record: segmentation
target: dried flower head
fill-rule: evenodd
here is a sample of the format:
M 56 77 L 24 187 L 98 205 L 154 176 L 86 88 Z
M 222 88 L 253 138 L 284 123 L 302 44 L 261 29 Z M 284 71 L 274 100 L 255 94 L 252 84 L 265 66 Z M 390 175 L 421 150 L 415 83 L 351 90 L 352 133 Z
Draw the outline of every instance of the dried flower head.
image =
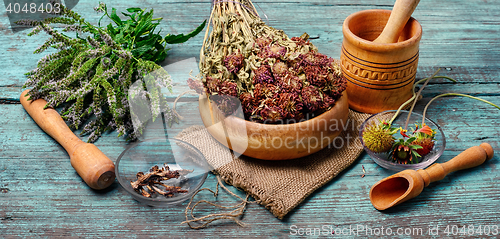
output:
M 235 53 L 232 54 L 227 56 L 224 60 L 224 64 L 228 71 L 232 73 L 237 73 L 241 68 L 243 64 L 243 55 L 240 53 L 235 52 Z
M 435 144 L 435 140 L 433 138 L 429 138 L 425 137 L 426 138 L 418 138 L 410 144 L 419 146 L 422 148 L 416 149 L 416 151 L 419 155 L 423 157 L 430 153 L 433 149 Z
M 275 78 L 280 78 L 285 76 L 288 72 L 288 67 L 285 63 L 281 61 L 277 61 L 277 62 L 273 64 L 272 69 L 273 74 Z
M 363 132 L 362 138 L 365 145 L 368 149 L 376 153 L 387 152 L 392 148 L 395 141 L 394 135 L 396 130 L 390 128 L 388 124 L 384 120 L 378 124 L 374 123 L 367 125 Z
M 202 83 L 198 81 L 194 80 L 190 78 L 187 82 L 188 82 L 189 89 L 190 88 L 196 91 L 196 93 L 201 95 L 204 94 L 205 91 Z
M 429 126 L 424 123 L 425 124 L 421 125 L 416 124 L 415 126 L 416 126 L 415 130 L 413 130 L 413 135 L 416 139 L 410 144 L 419 146 L 422 148 L 416 149 L 416 151 L 422 157 L 428 154 L 433 150 L 435 143 L 435 139 L 434 139 L 436 132 L 435 130 L 434 130 Z
M 255 70 L 254 71 L 253 84 L 255 85 L 263 83 L 267 83 L 272 84 L 274 83 L 274 78 L 271 72 L 271 67 L 268 65 L 261 65 L 260 67 Z
M 423 148 L 419 145 L 413 144 L 412 143 L 417 138 L 413 137 L 412 137 L 408 139 L 401 138 L 393 144 L 393 146 L 392 150 L 390 154 L 390 157 L 392 161 L 400 164 L 414 164 L 419 163 L 419 159 L 422 157 L 417 151 L 417 150 Z

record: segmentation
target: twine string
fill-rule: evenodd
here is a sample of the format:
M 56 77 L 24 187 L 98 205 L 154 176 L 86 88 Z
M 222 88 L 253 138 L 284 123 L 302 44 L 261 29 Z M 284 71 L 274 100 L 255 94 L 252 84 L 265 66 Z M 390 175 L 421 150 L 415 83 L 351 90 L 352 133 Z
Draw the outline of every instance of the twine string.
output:
M 182 92 L 179 96 L 178 95 L 174 101 L 172 109 L 172 111 L 177 117 L 181 122 L 184 118 L 184 117 L 179 114 L 176 109 L 176 106 L 179 99 L 183 97 L 183 96 L 187 94 L 197 95 L 199 94 L 195 92 L 197 91 L 191 90 L 190 90 Z
M 225 186 L 221 179 L 219 175 L 216 175 L 217 183 L 215 192 L 208 188 L 203 188 L 194 193 L 189 202 L 185 210 L 186 221 L 185 221 L 180 224 L 188 224 L 189 227 L 193 229 L 199 229 L 207 227 L 211 223 L 216 221 L 225 219 L 232 220 L 240 226 L 244 227 L 247 225 L 239 219 L 244 213 L 246 206 L 251 203 L 256 203 L 259 201 L 249 201 L 250 195 L 247 193 L 244 199 L 234 193 Z M 205 200 L 200 200 L 193 204 L 194 199 L 196 195 L 202 191 L 210 191 L 214 197 L 217 197 L 219 193 L 219 187 L 223 188 L 224 190 L 232 196 L 238 198 L 241 202 L 237 204 L 230 206 L 225 206 L 212 202 Z M 201 203 L 205 203 L 218 208 L 223 209 L 235 209 L 231 211 L 226 213 L 215 213 L 200 217 L 195 217 L 194 212 L 198 205 L 203 204 Z M 197 227 L 191 223 L 203 223 Z M 188 218 L 191 217 L 192 219 Z

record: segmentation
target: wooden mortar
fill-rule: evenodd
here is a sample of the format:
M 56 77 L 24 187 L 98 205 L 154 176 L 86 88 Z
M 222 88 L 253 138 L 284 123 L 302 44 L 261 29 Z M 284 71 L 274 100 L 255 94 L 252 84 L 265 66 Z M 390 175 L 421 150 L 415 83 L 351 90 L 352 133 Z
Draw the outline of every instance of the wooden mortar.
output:
M 343 24 L 343 33 L 344 37 L 340 59 L 342 72 L 347 81 L 347 92 L 349 100 L 349 106 L 354 110 L 367 113 L 378 113 L 383 111 L 396 109 L 412 96 L 412 87 L 414 83 L 419 57 L 419 44 L 422 34 L 421 25 L 413 18 L 409 18 L 400 33 L 396 43 L 382 43 L 373 41 L 379 36 L 385 27 L 391 14 L 391 10 L 380 10 L 376 9 L 357 12 L 347 17 Z
M 25 109 L 42 130 L 53 138 L 66 150 L 70 157 L 70 161 L 72 166 L 89 187 L 99 190 L 106 188 L 114 182 L 115 176 L 115 168 L 113 162 L 93 144 L 83 142 L 72 132 L 56 110 L 51 108 L 43 109 L 47 103 L 44 99 L 40 99 L 33 101 L 28 101 L 29 96 L 26 96 L 29 90 L 25 90 L 20 97 L 20 101 Z

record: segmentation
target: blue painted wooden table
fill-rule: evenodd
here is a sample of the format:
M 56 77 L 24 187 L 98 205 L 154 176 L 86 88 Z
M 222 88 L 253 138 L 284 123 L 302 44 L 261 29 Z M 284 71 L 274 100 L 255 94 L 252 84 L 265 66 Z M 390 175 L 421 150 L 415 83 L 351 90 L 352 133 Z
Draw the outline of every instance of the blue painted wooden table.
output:
M 488 228 L 492 237 L 500 233 L 500 188 L 498 183 L 500 176 L 498 156 L 476 168 L 451 174 L 442 181 L 431 184 L 420 196 L 392 210 L 381 212 L 371 206 L 368 195 L 370 186 L 393 173 L 378 166 L 364 153 L 356 162 L 335 179 L 314 193 L 282 220 L 276 218 L 261 205 L 250 204 L 241 220 L 248 225 L 242 228 L 230 221 L 221 221 L 201 230 L 193 230 L 183 223 L 185 204 L 164 208 L 145 207 L 135 201 L 116 183 L 105 191 L 95 191 L 85 185 L 71 167 L 68 156 L 61 146 L 41 130 L 17 102 L 25 80 L 24 73 L 34 68 L 40 56 L 31 54 L 45 37 L 26 37 L 27 31 L 13 32 L 4 7 L 0 12 L 0 133 L 0 237 L 63 236 L 74 237 L 170 237 L 189 238 L 212 237 L 282 237 L 308 235 L 331 237 L 350 237 L 383 234 L 387 237 L 403 237 L 407 234 L 417 234 L 421 237 L 470 234 L 476 236 Z M 426 102 L 439 93 L 452 92 L 471 94 L 499 104 L 500 54 L 500 2 L 489 0 L 451 0 L 447 1 L 421 1 L 413 15 L 421 24 L 424 31 L 420 46 L 420 55 L 417 79 L 428 77 L 438 68 L 443 68 L 440 74 L 454 78 L 459 82 L 454 84 L 444 80 L 433 81 L 423 92 L 423 97 L 414 110 L 421 112 Z M 376 8 L 391 9 L 394 0 L 356 1 L 321 0 L 309 1 L 256 1 L 259 11 L 268 16 L 267 23 L 275 28 L 282 29 L 290 36 L 298 36 L 305 32 L 315 38 L 313 42 L 321 52 L 331 57 L 339 58 L 342 39 L 342 23 L 347 16 L 357 11 Z M 441 98 L 430 107 L 428 115 L 442 127 L 447 138 L 446 151 L 437 162 L 445 162 L 467 148 L 487 141 L 500 153 L 500 132 L 497 121 L 500 111 L 488 105 L 466 98 Z M 187 33 L 209 17 L 211 1 L 143 1 L 107 1 L 111 6 L 122 10 L 130 7 L 155 8 L 155 14 L 164 18 L 162 28 L 164 33 Z M 187 43 L 173 46 L 163 66 L 181 62 L 178 66 L 187 70 L 198 57 L 203 35 L 198 35 Z M 95 143 L 113 162 L 127 146 L 127 142 L 113 133 L 104 136 Z M 74 9 L 91 22 L 97 22 L 100 15 L 94 13 L 92 8 L 98 5 L 98 0 L 79 1 Z M 174 76 L 175 94 L 187 90 L 184 74 Z M 196 102 L 186 100 L 178 106 L 195 116 Z M 231 204 L 237 201 L 222 192 L 216 202 Z M 215 189 L 216 178 L 211 174 L 203 186 Z M 213 213 L 213 208 L 200 208 L 199 214 Z M 210 195 L 204 194 L 199 199 L 214 200 Z M 187 125 L 180 124 L 173 132 Z

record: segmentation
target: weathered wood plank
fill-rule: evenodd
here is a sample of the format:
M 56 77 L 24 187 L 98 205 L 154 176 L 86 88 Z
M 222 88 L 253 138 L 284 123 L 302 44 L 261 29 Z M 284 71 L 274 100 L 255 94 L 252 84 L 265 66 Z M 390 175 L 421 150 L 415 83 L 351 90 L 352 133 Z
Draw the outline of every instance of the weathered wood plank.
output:
M 145 207 L 135 201 L 116 183 L 106 191 L 99 192 L 89 189 L 72 169 L 68 156 L 56 142 L 40 130 L 19 105 L 5 105 L 0 105 L 0 232 L 4 238 L 19 237 L 160 237 L 189 238 L 212 237 L 288 237 L 292 234 L 311 230 L 315 233 L 331 233 L 331 229 L 342 229 L 351 227 L 390 228 L 396 233 L 397 228 L 422 228 L 422 232 L 427 238 L 429 227 L 439 226 L 441 238 L 446 226 L 498 225 L 500 189 L 497 185 L 500 175 L 497 169 L 499 157 L 495 156 L 492 160 L 474 169 L 449 175 L 444 180 L 431 184 L 421 195 L 406 203 L 383 213 L 374 209 L 368 198 L 369 189 L 375 182 L 393 173 L 378 166 L 365 154 L 334 180 L 317 191 L 283 220 L 278 220 L 262 206 L 250 203 L 242 220 L 249 225 L 243 229 L 231 222 L 218 222 L 204 230 L 191 230 L 183 223 L 186 203 L 177 207 L 159 208 Z M 439 67 L 443 68 L 440 74 L 454 78 L 460 82 L 452 85 L 445 80 L 432 81 L 423 93 L 424 97 L 414 110 L 421 113 L 425 104 L 438 93 L 455 92 L 474 94 L 499 105 L 500 47 L 499 39 L 500 33 L 500 2 L 488 0 L 452 0 L 444 2 L 421 2 L 414 15 L 422 24 L 424 32 L 420 47 L 418 79 L 428 77 Z M 307 32 L 312 36 L 320 37 L 312 41 L 324 53 L 335 58 L 339 58 L 342 39 L 341 25 L 344 19 L 353 12 L 373 8 L 391 9 L 393 0 L 362 1 L 358 0 L 348 2 L 324 0 L 295 2 L 287 0 L 274 1 L 256 1 L 259 11 L 264 10 L 269 24 L 294 36 Z M 500 111 L 491 106 L 466 98 L 455 97 L 438 99 L 429 109 L 428 116 L 442 127 L 447 138 L 447 149 L 438 162 L 445 162 L 467 148 L 485 142 L 490 142 L 495 150 L 499 151 L 500 132 L 496 124 Z M 27 31 L 14 33 L 10 30 L 6 14 L 3 9 L 0 13 L 0 66 L 2 76 L 0 83 L 0 99 L 18 99 L 24 79 L 23 73 L 32 69 L 40 57 L 31 52 L 43 41 L 43 37 L 26 37 Z M 154 7 L 157 15 L 164 17 L 163 33 L 187 33 L 209 16 L 210 1 L 115 1 L 112 6 L 121 9 L 135 6 Z M 203 36 L 199 35 L 187 43 L 173 46 L 164 66 L 186 60 L 170 70 L 175 84 L 173 97 L 188 89 L 185 82 L 193 65 L 192 58 L 198 58 Z M 169 135 L 173 135 L 192 124 L 200 124 L 195 97 L 189 95 L 178 106 L 181 114 L 191 119 L 169 130 Z M 103 136 L 96 144 L 113 162 L 128 145 L 123 138 L 117 138 L 115 132 Z M 92 12 L 92 8 L 98 4 L 98 0 L 81 0 L 75 8 L 91 22 L 97 22 L 99 15 Z M 237 201 L 222 192 L 216 200 L 226 205 Z M 162 136 L 162 128 L 154 125 L 147 137 Z M 204 186 L 214 189 L 217 181 L 211 174 Z M 218 211 L 203 205 L 198 212 L 204 215 Z M 215 200 L 208 193 L 204 192 L 196 199 Z M 357 235 L 366 236 L 362 231 Z M 363 166 L 366 172 L 363 178 Z

